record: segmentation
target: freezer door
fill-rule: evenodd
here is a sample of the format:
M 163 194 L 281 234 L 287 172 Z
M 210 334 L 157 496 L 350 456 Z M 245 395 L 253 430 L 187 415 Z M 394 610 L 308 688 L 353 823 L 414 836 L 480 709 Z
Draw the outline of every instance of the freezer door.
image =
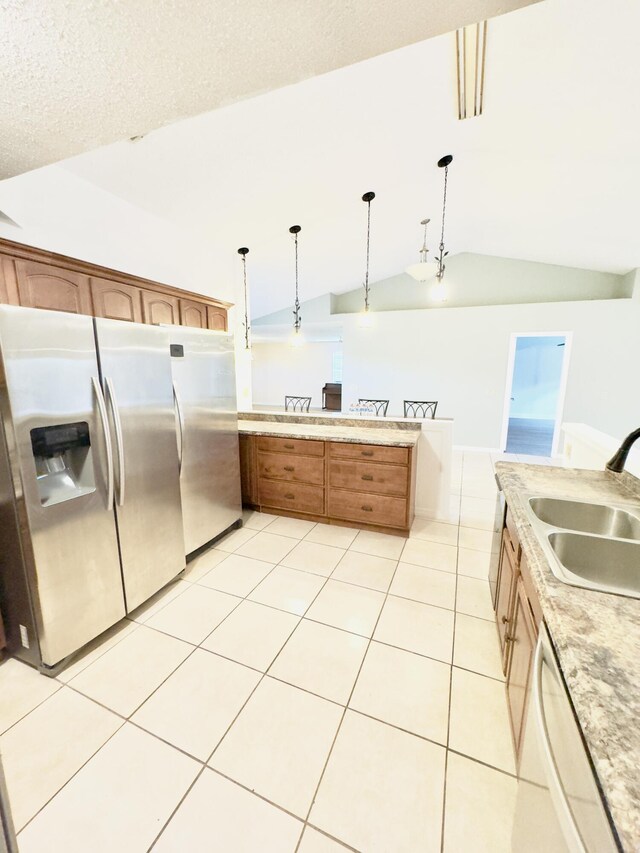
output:
M 38 637 L 23 637 L 23 645 L 40 643 L 41 661 L 47 666 L 53 666 L 119 620 L 125 615 L 114 513 L 108 502 L 112 475 L 106 414 L 100 389 L 92 319 L 86 316 L 0 305 L 0 345 L 4 382 L 0 382 L 0 401 L 21 537 L 21 546 Z M 2 571 L 19 571 L 14 564 Z
M 233 337 L 215 332 L 181 327 L 167 327 L 171 344 L 171 365 L 174 379 L 178 444 L 181 451 L 181 488 L 186 549 L 189 554 L 220 534 L 242 517 Z
M 114 440 L 114 464 L 116 472 L 116 512 L 127 612 L 137 607 L 184 569 L 185 557 L 181 512 L 179 478 L 168 332 L 164 328 L 96 318 L 95 322 L 102 381 Z

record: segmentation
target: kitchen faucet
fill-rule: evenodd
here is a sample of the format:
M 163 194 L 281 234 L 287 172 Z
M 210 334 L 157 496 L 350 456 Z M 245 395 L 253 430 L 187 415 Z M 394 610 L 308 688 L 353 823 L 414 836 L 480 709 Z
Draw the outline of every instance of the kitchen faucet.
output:
M 629 451 L 634 443 L 640 436 L 640 427 L 632 432 L 625 438 L 620 447 L 606 465 L 606 469 L 610 471 L 619 473 L 623 471 Z

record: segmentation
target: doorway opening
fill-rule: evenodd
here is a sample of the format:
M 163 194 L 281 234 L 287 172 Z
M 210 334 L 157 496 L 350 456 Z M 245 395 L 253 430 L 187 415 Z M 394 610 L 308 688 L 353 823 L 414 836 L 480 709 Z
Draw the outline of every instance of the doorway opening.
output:
M 566 386 L 571 343 L 571 333 L 515 333 L 511 335 L 501 448 L 509 453 L 549 457 L 557 453 Z

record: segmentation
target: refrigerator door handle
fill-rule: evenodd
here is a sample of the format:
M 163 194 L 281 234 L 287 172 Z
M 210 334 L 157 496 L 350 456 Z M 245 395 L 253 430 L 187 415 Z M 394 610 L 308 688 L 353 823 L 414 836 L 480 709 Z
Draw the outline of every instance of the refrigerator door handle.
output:
M 114 499 L 114 479 L 113 454 L 106 405 L 102 390 L 99 381 L 96 377 L 92 377 L 92 386 L 95 394 L 104 436 L 107 461 L 107 507 L 109 510 L 113 509 Z
M 553 655 L 552 650 L 547 648 L 544 635 L 544 629 L 541 625 L 533 663 L 533 674 L 532 695 L 536 725 L 538 732 L 545 773 L 551 797 L 555 807 L 558 820 L 562 828 L 569 850 L 573 853 L 587 853 L 572 813 L 570 805 L 560 776 L 551 745 L 544 707 L 542 676 L 546 655 Z
M 126 474 L 122 426 L 116 398 L 113 383 L 111 378 L 105 378 L 106 387 L 108 392 L 113 418 L 116 441 L 118 452 L 119 478 L 119 492 L 118 505 L 123 507 L 125 498 L 125 490 Z
M 184 419 L 183 412 L 175 381 L 172 382 L 173 389 L 173 396 L 178 419 L 180 436 L 179 449 L 179 474 L 181 475 L 182 471 L 184 448 Z

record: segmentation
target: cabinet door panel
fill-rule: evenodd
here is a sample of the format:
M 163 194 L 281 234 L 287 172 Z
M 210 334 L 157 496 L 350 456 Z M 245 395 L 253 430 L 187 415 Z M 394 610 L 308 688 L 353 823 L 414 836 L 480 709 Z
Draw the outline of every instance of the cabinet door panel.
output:
M 503 655 L 503 669 L 506 673 L 508 661 L 508 646 L 505 642 L 505 638 L 510 628 L 510 623 L 512 619 L 512 603 L 515 592 L 516 568 L 514 563 L 513 552 L 508 533 L 505 529 L 503 534 L 502 549 L 496 606 L 496 618 L 501 648 Z
M 142 322 L 141 296 L 139 288 L 122 283 L 96 278 L 91 278 L 91 288 L 95 317 L 124 320 L 134 322 Z
M 507 681 L 507 694 L 514 743 L 517 754 L 519 750 L 526 706 L 528 687 L 535 644 L 535 628 L 532 621 L 525 589 L 521 579 L 517 579 L 513 617 L 506 640 L 511 649 L 510 660 Z
M 19 305 L 19 300 L 15 264 L 15 260 L 8 256 L 0 255 L 0 303 L 6 304 Z
M 148 324 L 163 324 L 180 325 L 179 299 L 178 298 L 153 291 L 142 290 L 142 301 L 144 322 Z
M 207 328 L 212 330 L 227 331 L 227 313 L 226 309 L 208 305 L 206 309 L 207 311 Z
M 30 307 L 92 315 L 92 303 L 89 277 L 46 264 L 30 261 L 16 260 L 16 268 L 20 305 Z
M 192 300 L 180 299 L 180 324 L 189 327 L 207 329 L 207 305 Z
M 258 503 L 254 450 L 254 440 L 253 436 L 239 435 L 239 444 L 241 481 L 242 503 L 251 505 Z

